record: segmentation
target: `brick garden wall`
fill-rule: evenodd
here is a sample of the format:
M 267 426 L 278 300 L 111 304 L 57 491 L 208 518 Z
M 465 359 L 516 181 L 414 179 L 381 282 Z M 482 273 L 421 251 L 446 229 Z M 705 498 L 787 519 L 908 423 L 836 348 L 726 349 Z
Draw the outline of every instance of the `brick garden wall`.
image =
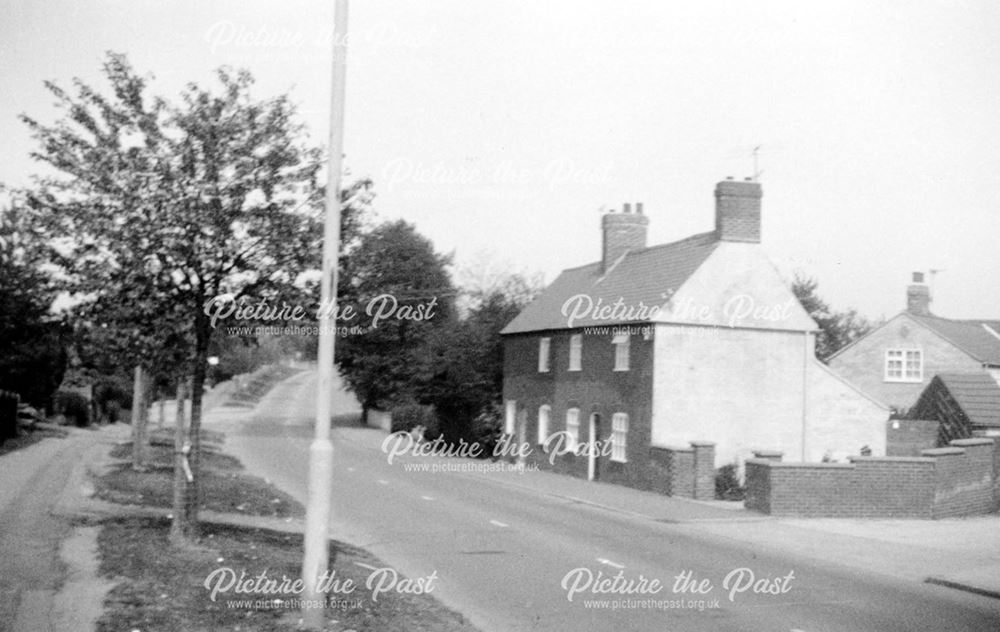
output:
M 689 448 L 650 447 L 648 480 L 651 482 L 650 489 L 663 494 L 699 499 L 713 499 L 715 494 L 714 444 L 710 442 L 693 442 Z
M 920 457 L 854 457 L 849 464 L 823 463 L 786 463 L 773 459 L 750 459 L 746 463 L 747 508 L 778 516 L 819 517 L 854 517 L 937 518 L 988 513 L 997 509 L 999 501 L 996 490 L 994 464 L 996 446 L 992 439 L 965 439 L 952 442 L 949 447 L 924 450 Z

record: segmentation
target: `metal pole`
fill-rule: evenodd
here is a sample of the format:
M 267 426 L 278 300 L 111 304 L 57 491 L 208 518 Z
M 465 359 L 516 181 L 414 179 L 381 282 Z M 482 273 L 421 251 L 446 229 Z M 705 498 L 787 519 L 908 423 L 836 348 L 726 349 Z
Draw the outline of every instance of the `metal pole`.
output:
M 316 398 L 315 438 L 309 448 L 310 468 L 302 576 L 304 588 L 302 613 L 304 628 L 322 630 L 325 622 L 325 595 L 320 584 L 328 569 L 329 547 L 329 526 L 331 506 L 333 447 L 330 437 L 331 399 L 334 357 L 334 331 L 336 323 L 337 267 L 339 249 L 341 204 L 340 200 L 346 68 L 347 0 L 335 0 L 330 132 L 324 232 L 322 254 L 321 302 L 318 318 L 319 331 L 318 354 L 318 380 Z

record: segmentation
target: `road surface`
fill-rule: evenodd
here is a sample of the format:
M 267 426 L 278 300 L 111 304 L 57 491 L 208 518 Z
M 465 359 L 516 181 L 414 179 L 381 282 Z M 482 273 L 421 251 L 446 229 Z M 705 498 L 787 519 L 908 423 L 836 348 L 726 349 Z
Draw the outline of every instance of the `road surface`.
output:
M 332 536 L 366 548 L 402 573 L 412 577 L 438 576 L 433 594 L 485 631 L 531 631 L 627 630 L 664 632 L 701 631 L 901 631 L 927 630 L 983 632 L 1000 630 L 1000 601 L 930 585 L 861 572 L 836 563 L 782 555 L 701 533 L 690 519 L 700 504 L 678 501 L 675 514 L 651 518 L 618 512 L 556 495 L 515 472 L 476 472 L 414 471 L 415 466 L 472 462 L 468 460 L 412 456 L 400 457 L 391 466 L 379 446 L 383 435 L 375 430 L 336 428 Z M 316 374 L 306 371 L 277 386 L 258 407 L 254 417 L 226 424 L 227 446 L 253 471 L 303 501 L 306 495 L 308 446 L 312 432 Z M 342 412 L 357 406 L 347 395 L 339 395 L 333 410 Z

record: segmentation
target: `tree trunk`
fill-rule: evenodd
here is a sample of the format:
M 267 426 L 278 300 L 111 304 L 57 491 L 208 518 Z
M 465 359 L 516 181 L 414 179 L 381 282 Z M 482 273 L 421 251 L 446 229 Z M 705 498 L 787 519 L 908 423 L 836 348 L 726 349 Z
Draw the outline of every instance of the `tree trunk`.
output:
M 145 471 L 148 459 L 148 405 L 146 381 L 146 374 L 141 365 L 136 365 L 134 372 L 134 379 L 132 403 L 132 468 L 137 471 Z
M 184 459 L 183 448 L 187 438 L 185 418 L 186 378 L 182 377 L 177 379 L 176 394 L 176 401 L 177 405 L 175 421 L 174 448 L 173 513 L 173 520 L 170 535 L 171 542 L 179 543 L 185 540 L 189 531 L 186 516 L 187 482 L 184 467 Z
M 206 369 L 211 331 L 207 315 L 199 310 L 194 331 L 196 340 L 191 399 L 191 414 L 189 434 L 190 451 L 187 459 L 194 479 L 187 485 L 187 496 L 185 506 L 185 517 L 187 524 L 187 537 L 192 538 L 197 536 L 198 511 L 200 503 L 200 433 L 203 395 L 206 378 Z

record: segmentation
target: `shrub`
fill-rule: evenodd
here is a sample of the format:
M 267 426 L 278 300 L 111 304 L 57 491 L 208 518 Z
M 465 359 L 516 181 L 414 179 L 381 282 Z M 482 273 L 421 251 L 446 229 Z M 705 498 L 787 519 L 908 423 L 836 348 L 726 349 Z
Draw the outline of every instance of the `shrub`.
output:
M 738 475 L 738 468 L 736 464 L 727 464 L 717 469 L 715 479 L 715 495 L 716 499 L 725 500 L 743 500 L 745 497 L 745 489 L 741 484 Z
M 132 396 L 130 382 L 126 378 L 111 376 L 103 376 L 94 386 L 94 405 L 100 419 L 96 420 L 105 423 L 113 423 L 121 420 L 121 410 L 130 408 Z
M 55 413 L 64 415 L 68 421 L 71 417 L 75 426 L 87 426 L 90 422 L 90 404 L 88 399 L 81 394 L 69 391 L 57 391 L 53 398 L 53 407 Z
M 395 407 L 391 410 L 391 432 L 405 431 L 409 432 L 418 426 L 425 426 L 425 437 L 432 438 L 438 434 L 439 422 L 432 406 L 416 404 L 406 404 Z
M 495 447 L 502 435 L 504 409 L 498 404 L 494 403 L 487 406 L 472 422 L 472 432 L 473 440 L 480 444 L 484 455 L 492 455 Z

